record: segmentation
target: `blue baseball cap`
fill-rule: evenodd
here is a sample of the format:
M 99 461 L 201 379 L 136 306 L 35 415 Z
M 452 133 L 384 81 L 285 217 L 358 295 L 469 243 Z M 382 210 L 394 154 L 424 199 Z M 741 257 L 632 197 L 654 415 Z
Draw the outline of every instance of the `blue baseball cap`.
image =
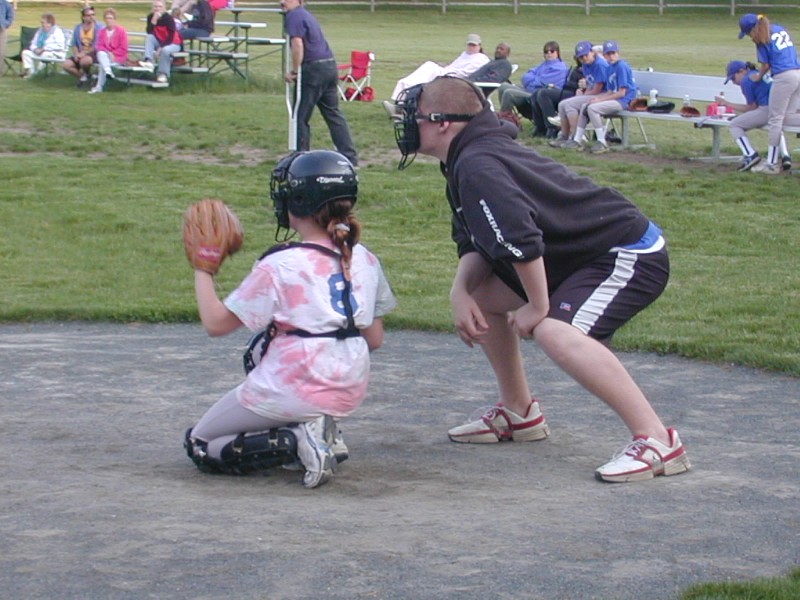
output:
M 733 79 L 734 75 L 741 70 L 747 68 L 747 64 L 745 62 L 737 60 L 733 60 L 728 63 L 727 68 L 727 76 L 724 82 L 726 84 Z
M 576 45 L 575 50 L 575 57 L 580 58 L 589 54 L 592 50 L 592 43 L 589 41 L 581 41 Z
M 740 22 L 739 20 L 740 32 L 737 38 L 741 39 L 748 35 L 757 24 L 759 19 L 758 15 L 752 13 L 748 13 L 741 17 Z
M 617 42 L 613 40 L 608 40 L 603 43 L 603 52 L 604 54 L 612 52 L 619 52 L 619 46 Z

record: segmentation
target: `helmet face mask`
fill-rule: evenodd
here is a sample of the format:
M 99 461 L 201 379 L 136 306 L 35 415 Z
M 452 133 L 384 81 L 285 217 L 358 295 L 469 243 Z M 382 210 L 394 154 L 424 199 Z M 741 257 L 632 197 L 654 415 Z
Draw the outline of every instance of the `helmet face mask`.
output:
M 355 204 L 357 197 L 358 179 L 352 164 L 342 155 L 337 152 L 324 150 L 296 152 L 280 160 L 271 173 L 270 192 L 279 229 L 283 228 L 290 229 L 289 214 L 299 217 L 306 217 L 314 214 L 326 204 L 335 200 L 346 199 L 350 200 Z
M 424 119 L 431 122 L 468 122 L 475 116 L 470 114 L 433 113 L 424 115 L 419 112 L 420 97 L 428 83 L 423 83 L 405 89 L 398 97 L 396 103 L 402 114 L 402 118 L 394 118 L 394 125 L 395 139 L 402 156 L 398 168 L 403 170 L 412 164 L 420 147 L 419 119 Z M 480 100 L 481 106 L 485 109 L 488 104 L 482 91 L 475 85 L 462 79 L 446 75 L 436 79 L 448 78 L 457 79 L 469 85 Z
M 425 84 L 419 84 L 408 88 L 401 93 L 397 100 L 397 106 L 402 110 L 402 118 L 394 121 L 394 127 L 395 139 L 402 156 L 399 165 L 400 170 L 407 168 L 414 160 L 420 145 L 419 128 L 416 116 L 418 112 L 419 99 Z

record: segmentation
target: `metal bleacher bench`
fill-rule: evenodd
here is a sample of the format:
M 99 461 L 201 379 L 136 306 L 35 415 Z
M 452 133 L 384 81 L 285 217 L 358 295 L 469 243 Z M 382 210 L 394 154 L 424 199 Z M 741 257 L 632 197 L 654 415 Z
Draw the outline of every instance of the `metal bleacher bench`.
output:
M 731 126 L 727 118 L 704 116 L 706 106 L 699 106 L 698 102 L 711 103 L 722 91 L 729 102 L 746 104 L 740 88 L 731 82 L 724 84 L 724 77 L 709 76 L 641 70 L 634 70 L 634 76 L 641 95 L 647 97 L 650 90 L 657 89 L 659 100 L 668 99 L 676 103 L 676 111 L 669 113 L 656 113 L 625 110 L 613 116 L 621 121 L 621 130 L 620 134 L 623 149 L 634 147 L 630 142 L 630 126 L 635 119 L 643 136 L 645 145 L 652 146 L 644 129 L 643 120 L 653 120 L 675 122 L 690 124 L 696 129 L 710 129 L 712 133 L 712 147 L 710 155 L 699 160 L 718 161 L 732 159 L 720 155 L 721 130 Z M 678 113 L 685 96 L 689 96 L 691 104 L 701 112 L 701 117 L 683 117 Z M 784 127 L 785 132 L 800 133 L 800 127 Z
M 155 79 L 151 71 L 135 64 L 135 59 L 125 65 L 112 64 L 112 67 L 116 75 L 117 80 L 128 85 L 142 85 L 156 89 L 169 87 L 169 82 L 160 82 Z M 207 74 L 209 70 L 207 67 L 191 66 L 187 64 L 180 65 L 172 64 L 171 73 Z M 144 44 L 129 44 L 129 54 L 137 56 L 142 56 L 144 52 Z M 173 53 L 173 60 L 190 57 L 188 52 L 183 51 Z M 145 38 L 147 33 L 139 32 L 128 32 L 129 38 Z

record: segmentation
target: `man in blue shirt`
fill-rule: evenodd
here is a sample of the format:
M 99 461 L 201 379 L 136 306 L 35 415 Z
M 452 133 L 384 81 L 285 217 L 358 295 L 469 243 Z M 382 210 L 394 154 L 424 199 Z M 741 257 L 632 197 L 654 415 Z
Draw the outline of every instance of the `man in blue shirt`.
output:
M 583 138 L 587 123 L 591 122 L 598 140 L 589 151 L 593 153 L 603 153 L 608 151 L 608 145 L 606 141 L 606 117 L 612 116 L 627 108 L 629 103 L 637 96 L 638 91 L 631 68 L 619 55 L 619 46 L 616 41 L 610 40 L 603 43 L 603 53 L 608 65 L 606 90 L 590 99 L 585 110 L 580 116 L 574 138 L 580 143 Z
M 281 0 L 280 4 L 285 16 L 285 29 L 290 38 L 290 48 L 292 60 L 292 70 L 285 74 L 285 81 L 296 82 L 300 71 L 300 101 L 297 111 L 297 150 L 310 150 L 311 131 L 309 123 L 314 107 L 317 106 L 327 125 L 334 145 L 354 166 L 358 165 L 357 155 L 350 133 L 348 124 L 339 107 L 338 82 L 338 68 L 332 52 L 317 19 L 303 7 L 303 0 Z
M 14 11 L 12 3 L 7 0 L 0 0 L 0 76 L 4 75 L 6 70 L 5 61 L 5 54 L 8 32 L 8 31 L 14 20 Z

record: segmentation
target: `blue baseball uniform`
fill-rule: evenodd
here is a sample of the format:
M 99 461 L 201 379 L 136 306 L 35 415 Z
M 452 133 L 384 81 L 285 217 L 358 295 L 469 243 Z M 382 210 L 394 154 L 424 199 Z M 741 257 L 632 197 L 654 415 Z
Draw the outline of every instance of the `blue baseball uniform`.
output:
M 741 81 L 741 90 L 746 100 L 747 104 L 751 104 L 755 103 L 758 106 L 767 106 L 769 102 L 771 84 L 762 80 L 756 81 L 751 80 L 751 76 L 758 74 L 758 70 L 750 70 Z
M 604 88 L 605 88 L 608 78 L 608 73 L 609 65 L 605 58 L 597 55 L 594 62 L 590 64 L 583 64 L 582 67 L 587 84 L 587 89 L 591 89 L 597 83 L 603 84 Z
M 797 52 L 789 32 L 782 25 L 770 24 L 770 44 L 757 44 L 757 56 L 759 62 L 769 64 L 773 76 L 777 75 L 787 70 L 800 69 L 800 64 L 798 61 Z
M 615 63 L 608 66 L 608 78 L 606 86 L 606 90 L 610 92 L 616 92 L 623 88 L 627 89 L 625 95 L 617 100 L 621 105 L 623 109 L 637 96 L 638 90 L 632 70 L 628 63 L 623 60 L 619 60 Z

